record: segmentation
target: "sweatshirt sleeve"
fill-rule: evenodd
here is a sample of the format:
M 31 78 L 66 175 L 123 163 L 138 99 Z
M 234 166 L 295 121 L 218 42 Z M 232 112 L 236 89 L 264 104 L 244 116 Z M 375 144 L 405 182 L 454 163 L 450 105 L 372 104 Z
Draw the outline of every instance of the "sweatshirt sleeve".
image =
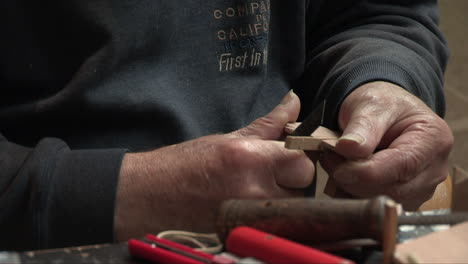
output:
M 10 142 L 0 134 L 0 235 L 0 250 L 6 250 L 10 249 L 19 250 L 59 247 L 112 241 L 113 237 L 113 225 L 114 203 L 118 177 L 122 158 L 125 153 L 124 149 L 85 150 L 71 150 L 63 141 L 53 138 L 42 139 L 34 148 L 26 148 Z
M 420 98 L 438 114 L 443 116 L 445 111 L 443 88 L 443 75 L 448 59 L 448 49 L 445 40 L 438 27 L 439 12 L 436 0 L 378 0 L 364 1 L 348 0 L 336 2 L 323 0 L 318 4 L 309 4 L 307 18 L 307 52 L 304 89 L 301 93 L 304 98 L 315 98 L 316 102 L 326 98 L 327 102 L 325 125 L 337 129 L 337 119 L 340 105 L 346 96 L 356 88 L 365 83 L 375 81 L 386 81 L 399 85 Z

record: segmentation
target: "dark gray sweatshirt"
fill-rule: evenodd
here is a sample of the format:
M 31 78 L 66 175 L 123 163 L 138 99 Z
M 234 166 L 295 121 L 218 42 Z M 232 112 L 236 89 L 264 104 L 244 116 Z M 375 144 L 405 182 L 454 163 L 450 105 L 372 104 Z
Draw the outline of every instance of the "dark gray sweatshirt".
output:
M 101 0 L 33 1 L 1 0 L 0 8 L 0 249 L 26 249 L 64 246 L 112 241 L 114 204 L 121 160 L 125 152 L 147 150 L 210 134 L 233 131 L 270 111 L 290 89 L 294 89 L 302 100 L 302 116 L 306 115 L 320 101 L 327 98 L 326 125 L 335 129 L 338 108 L 343 98 L 356 87 L 369 81 L 382 80 L 398 84 L 421 98 L 441 116 L 444 111 L 442 81 L 448 55 L 446 44 L 437 26 L 439 17 L 436 0 L 371 0 L 365 1 L 343 0 L 221 0 Z

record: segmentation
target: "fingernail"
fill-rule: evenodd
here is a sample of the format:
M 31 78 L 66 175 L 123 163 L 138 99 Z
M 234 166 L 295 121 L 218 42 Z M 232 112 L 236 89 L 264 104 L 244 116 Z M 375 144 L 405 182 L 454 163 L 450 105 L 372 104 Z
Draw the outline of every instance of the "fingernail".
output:
M 351 133 L 349 134 L 347 134 L 341 137 L 340 137 L 339 141 L 345 140 L 350 141 L 352 141 L 358 144 L 359 145 L 363 144 L 365 142 L 365 138 L 360 135 Z
M 290 90 L 282 100 L 280 103 L 281 105 L 285 105 L 289 103 L 293 98 L 293 94 L 294 94 L 293 90 Z

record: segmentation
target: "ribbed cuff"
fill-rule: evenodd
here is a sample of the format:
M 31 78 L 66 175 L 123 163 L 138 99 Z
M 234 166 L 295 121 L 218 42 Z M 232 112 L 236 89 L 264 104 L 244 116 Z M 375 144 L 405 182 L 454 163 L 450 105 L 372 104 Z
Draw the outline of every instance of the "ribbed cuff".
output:
M 113 241 L 114 217 L 114 211 L 116 192 L 121 163 L 126 149 L 80 150 L 71 151 L 66 148 L 61 150 L 57 159 L 50 182 L 47 206 L 43 216 L 43 224 L 46 225 L 43 240 L 45 247 L 58 247 L 91 244 Z

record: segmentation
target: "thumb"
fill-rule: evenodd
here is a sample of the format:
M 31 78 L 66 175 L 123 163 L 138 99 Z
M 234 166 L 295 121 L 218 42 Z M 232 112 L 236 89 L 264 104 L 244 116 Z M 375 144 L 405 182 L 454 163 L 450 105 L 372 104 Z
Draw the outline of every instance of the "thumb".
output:
M 270 113 L 257 119 L 247 126 L 232 133 L 238 136 L 255 138 L 267 140 L 278 140 L 283 134 L 285 125 L 289 122 L 294 122 L 297 120 L 300 110 L 300 101 L 297 95 L 291 90 L 282 100 L 280 104 L 275 107 Z
M 373 103 L 360 96 L 356 96 L 351 98 L 347 98 L 340 109 L 339 120 L 340 125 L 343 130 L 343 134 L 338 141 L 336 148 L 336 152 L 350 159 L 368 158 L 374 152 L 381 142 L 386 132 L 395 122 L 395 117 L 392 115 L 388 105 L 377 102 Z

